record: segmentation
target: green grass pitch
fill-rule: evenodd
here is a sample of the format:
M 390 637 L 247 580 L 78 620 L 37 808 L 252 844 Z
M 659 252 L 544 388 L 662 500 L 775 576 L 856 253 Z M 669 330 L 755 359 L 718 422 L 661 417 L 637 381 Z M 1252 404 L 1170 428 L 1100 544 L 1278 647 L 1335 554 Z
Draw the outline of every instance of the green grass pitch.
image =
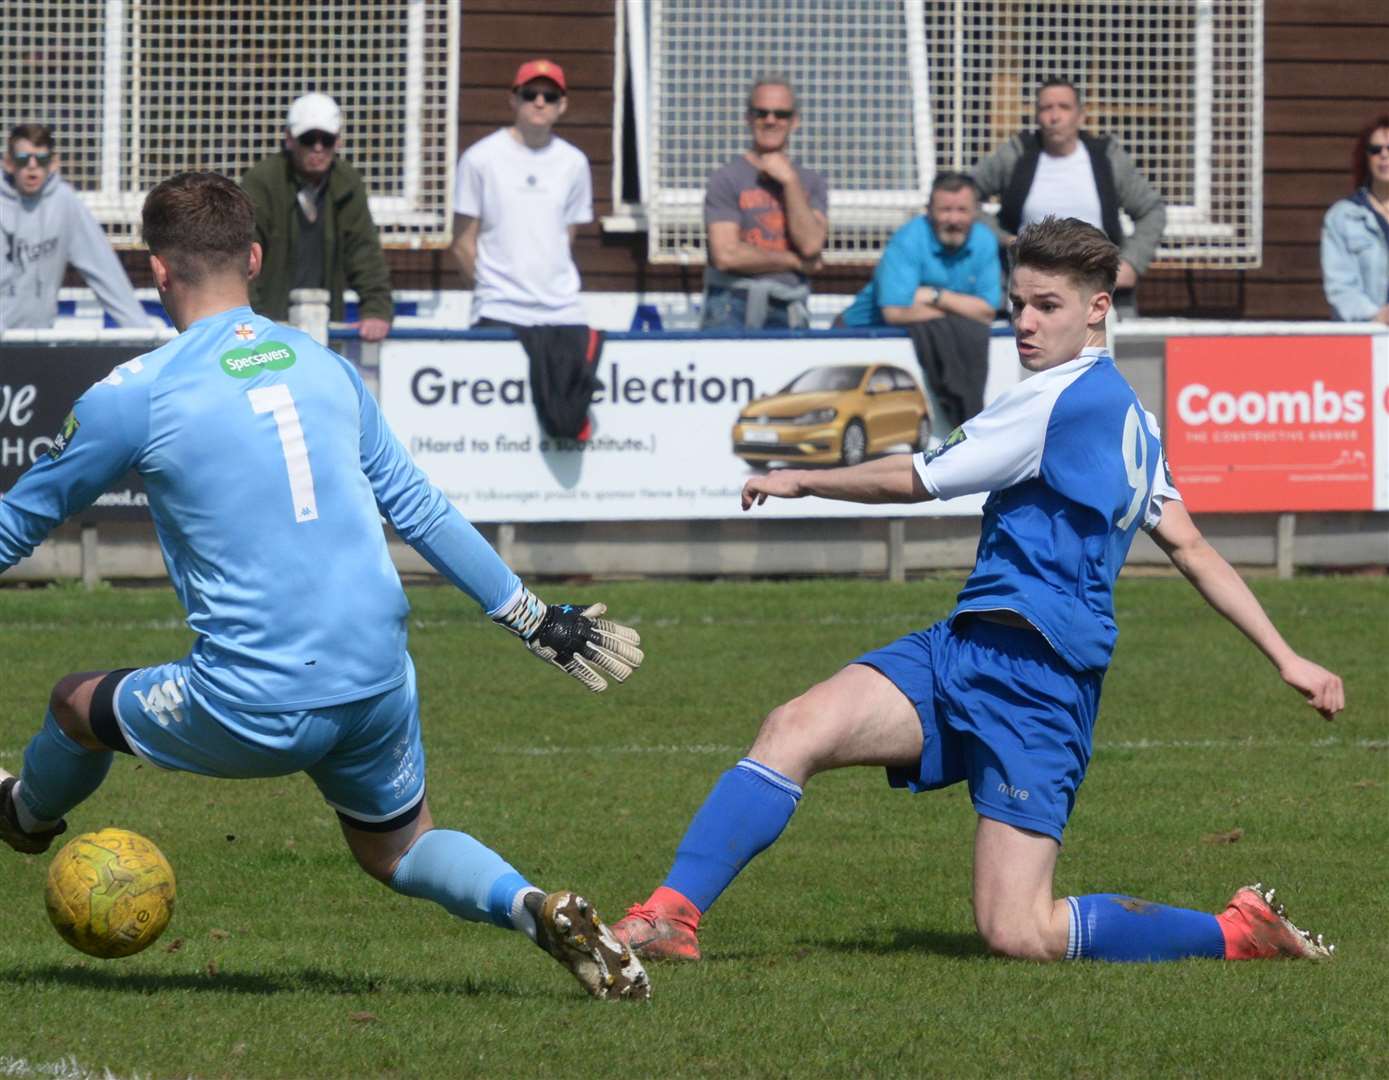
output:
M 437 907 L 393 895 L 352 866 L 332 816 L 305 777 L 235 783 L 162 773 L 122 757 L 99 792 L 69 817 L 74 832 L 117 824 L 154 837 L 178 873 L 178 907 L 168 932 L 150 951 L 126 960 L 98 962 L 68 949 L 47 924 L 41 894 L 48 858 L 0 853 L 0 1075 L 202 1077 L 702 1076 L 1219 1077 L 1389 1075 L 1389 843 L 1389 581 L 1379 577 L 1257 581 L 1256 591 L 1296 648 L 1344 674 L 1351 706 L 1330 726 L 1299 701 L 1258 654 L 1178 579 L 1124 578 L 1116 591 L 1122 639 L 1103 696 L 1093 761 L 1068 832 L 1056 883 L 1063 892 L 1118 891 L 1213 911 L 1236 886 L 1262 879 L 1286 894 L 1293 917 L 1339 943 L 1333 964 L 1188 962 L 1168 965 L 1030 964 L 989 958 L 974 937 L 968 891 L 973 815 L 963 787 L 915 797 L 889 790 L 876 770 L 848 770 L 816 778 L 783 839 L 750 867 L 705 920 L 703 964 L 653 967 L 655 1000 L 639 1007 L 591 1003 L 555 964 L 517 935 L 454 920 Z M 684 826 L 717 775 L 743 753 L 764 713 L 858 653 L 947 613 L 958 579 L 895 585 L 869 581 L 609 584 L 543 588 L 552 599 L 601 600 L 642 631 L 649 660 L 630 685 L 590 697 L 485 622 L 467 598 L 446 588 L 413 589 L 411 644 L 420 674 L 431 802 L 438 821 L 477 834 L 543 887 L 579 886 L 610 919 L 660 881 Z M 55 678 L 69 671 L 150 663 L 182 654 L 190 639 L 169 590 L 0 589 L 0 765 L 15 772 Z

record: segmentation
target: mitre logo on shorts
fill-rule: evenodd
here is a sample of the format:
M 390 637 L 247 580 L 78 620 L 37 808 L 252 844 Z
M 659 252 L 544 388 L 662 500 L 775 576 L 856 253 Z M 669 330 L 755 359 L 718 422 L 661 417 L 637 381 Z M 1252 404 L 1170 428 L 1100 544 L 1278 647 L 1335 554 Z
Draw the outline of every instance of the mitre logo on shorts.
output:
M 259 345 L 231 350 L 222 354 L 220 361 L 223 370 L 231 377 L 249 379 L 262 370 L 278 371 L 288 368 L 296 362 L 296 355 L 290 347 L 280 342 L 268 341 Z

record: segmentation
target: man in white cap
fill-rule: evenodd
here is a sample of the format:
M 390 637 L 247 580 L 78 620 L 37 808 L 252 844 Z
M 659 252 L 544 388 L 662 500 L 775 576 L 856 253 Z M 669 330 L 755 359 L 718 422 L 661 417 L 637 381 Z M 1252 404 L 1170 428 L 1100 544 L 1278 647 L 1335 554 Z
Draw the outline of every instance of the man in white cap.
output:
M 256 239 L 264 251 L 261 273 L 251 282 L 250 301 L 255 311 L 274 320 L 287 320 L 290 291 L 297 288 L 324 288 L 330 291 L 330 319 L 344 321 L 346 314 L 343 292 L 351 287 L 359 296 L 357 327 L 364 341 L 380 341 L 389 332 L 393 311 L 389 272 L 369 207 L 362 175 L 337 152 L 342 129 L 342 113 L 334 99 L 322 93 L 308 93 L 293 101 L 287 117 L 283 148 L 246 172 L 240 182 L 256 207 Z

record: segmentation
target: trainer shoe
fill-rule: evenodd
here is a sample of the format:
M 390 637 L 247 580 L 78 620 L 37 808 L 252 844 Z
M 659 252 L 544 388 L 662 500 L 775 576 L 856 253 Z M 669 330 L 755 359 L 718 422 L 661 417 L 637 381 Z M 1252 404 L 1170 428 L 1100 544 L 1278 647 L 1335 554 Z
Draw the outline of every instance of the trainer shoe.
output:
M 39 854 L 48 850 L 54 838 L 66 831 L 66 822 L 61 819 L 55 827 L 43 832 L 28 833 L 20 826 L 14 802 L 13 790 L 19 779 L 0 769 L 0 838 L 16 851 L 27 854 Z
M 1217 916 L 1226 941 L 1226 959 L 1233 960 L 1279 958 L 1332 959 L 1336 946 L 1324 944 L 1322 934 L 1314 935 L 1295 926 L 1286 916 L 1284 905 L 1274 903 L 1275 890 L 1271 888 L 1265 892 L 1261 882 L 1238 889 L 1230 899 L 1224 912 Z
M 654 908 L 639 903 L 629 908 L 626 916 L 611 927 L 613 935 L 634 952 L 648 959 L 697 961 L 702 959 L 696 931 L 677 917 L 671 918 Z
M 524 900 L 535 918 L 538 944 L 568 969 L 591 996 L 603 1000 L 648 1000 L 651 995 L 650 981 L 642 965 L 627 947 L 619 942 L 586 898 L 567 890 L 560 890 L 541 897 L 537 892 Z

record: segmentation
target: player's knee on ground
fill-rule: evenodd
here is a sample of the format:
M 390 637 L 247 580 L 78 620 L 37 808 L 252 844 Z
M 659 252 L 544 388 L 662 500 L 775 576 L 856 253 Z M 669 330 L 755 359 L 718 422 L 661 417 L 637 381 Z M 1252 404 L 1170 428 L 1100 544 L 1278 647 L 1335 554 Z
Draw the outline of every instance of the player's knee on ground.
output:
M 1061 958 L 1048 940 L 1044 926 L 1034 924 L 1031 920 L 1009 919 L 988 916 L 982 917 L 976 912 L 976 927 L 988 950 L 995 955 L 1025 960 L 1042 961 L 1056 960 Z

